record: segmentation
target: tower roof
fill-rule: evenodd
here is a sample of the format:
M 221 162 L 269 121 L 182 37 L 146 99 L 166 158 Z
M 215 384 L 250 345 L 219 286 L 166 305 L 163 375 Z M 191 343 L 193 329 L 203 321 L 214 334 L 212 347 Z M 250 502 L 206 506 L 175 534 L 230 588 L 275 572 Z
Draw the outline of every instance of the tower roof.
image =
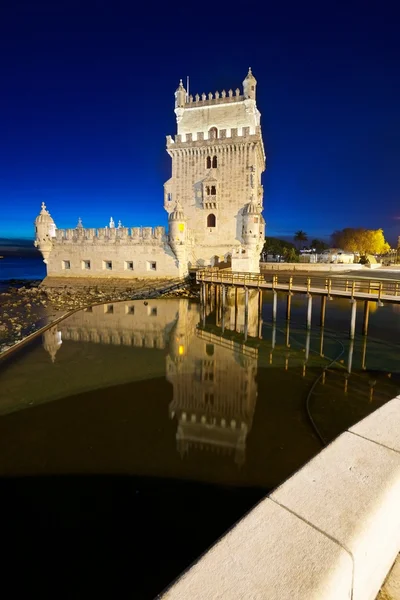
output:
M 54 223 L 53 219 L 48 211 L 44 202 L 42 202 L 41 206 L 41 210 L 39 214 L 35 220 L 35 224 L 52 223 Z
M 252 198 L 252 200 L 247 204 L 245 206 L 243 210 L 243 215 L 260 215 L 261 211 L 261 206 L 255 202 L 254 198 Z
M 251 81 L 257 83 L 257 81 L 254 76 L 252 72 L 251 68 L 250 66 L 246 77 L 245 78 L 243 83 L 246 82 Z
M 176 92 L 180 92 L 183 91 L 186 95 L 186 91 L 183 85 L 182 79 L 181 78 L 177 89 L 176 88 Z
M 169 218 L 169 220 L 177 220 L 181 221 L 186 220 L 186 218 L 181 204 L 180 203 L 177 199 L 174 210 L 170 213 Z

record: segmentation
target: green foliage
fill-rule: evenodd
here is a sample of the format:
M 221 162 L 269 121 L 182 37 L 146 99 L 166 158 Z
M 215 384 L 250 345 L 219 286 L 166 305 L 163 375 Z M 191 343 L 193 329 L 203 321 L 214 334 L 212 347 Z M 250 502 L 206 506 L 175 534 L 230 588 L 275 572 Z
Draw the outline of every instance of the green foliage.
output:
M 284 255 L 284 251 L 287 249 L 294 249 L 294 245 L 290 242 L 276 238 L 270 237 L 265 237 L 265 241 L 263 249 L 263 253 L 275 256 L 280 255 L 280 256 Z
M 316 252 L 316 253 L 320 253 L 329 248 L 328 244 L 327 244 L 321 240 L 317 239 L 313 239 L 310 245 L 310 248 L 315 248 Z
M 299 231 L 295 232 L 294 237 L 295 242 L 297 242 L 298 248 L 302 245 L 302 242 L 304 242 L 308 240 L 308 237 L 306 233 L 302 230 L 297 230 Z
M 293 247 L 291 248 L 285 248 L 283 255 L 286 262 L 290 262 L 291 263 L 295 262 L 299 262 L 299 256 L 295 248 Z
M 332 234 L 332 243 L 334 247 L 343 249 L 350 252 L 358 252 L 361 256 L 365 256 L 368 254 L 385 254 L 390 250 L 390 246 L 385 240 L 382 229 L 372 230 L 361 228 L 346 228 L 342 230 L 336 231 Z

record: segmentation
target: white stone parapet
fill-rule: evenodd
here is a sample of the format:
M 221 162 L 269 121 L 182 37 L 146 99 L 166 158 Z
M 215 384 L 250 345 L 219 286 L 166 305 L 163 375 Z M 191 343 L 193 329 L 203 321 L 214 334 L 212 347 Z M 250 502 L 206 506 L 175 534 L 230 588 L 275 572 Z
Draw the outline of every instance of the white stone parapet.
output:
M 165 227 L 160 226 L 158 227 L 134 227 L 130 228 L 126 227 L 114 228 L 86 228 L 62 229 L 57 229 L 55 240 L 53 237 L 53 243 L 74 243 L 82 241 L 97 243 L 108 243 L 106 244 L 121 242 L 142 244 L 149 243 L 153 245 L 160 245 L 165 243 L 167 239 Z
M 218 137 L 212 137 L 211 132 L 208 135 L 201 131 L 193 133 L 177 134 L 173 137 L 170 135 L 166 136 L 167 142 L 167 147 L 172 146 L 175 144 L 180 144 L 198 142 L 204 143 L 204 141 L 209 141 L 217 145 L 225 140 L 230 140 L 238 138 L 248 138 L 250 142 L 251 140 L 258 141 L 261 135 L 261 130 L 260 126 L 251 127 L 246 125 L 246 127 L 219 129 Z
M 208 600 L 213 599 L 236 600 L 247 598 L 254 600 L 374 600 L 400 549 L 400 395 L 344 433 L 269 496 L 263 500 L 240 521 L 173 585 L 159 597 L 165 600 Z
M 245 100 L 245 96 L 240 94 L 239 88 L 236 88 L 235 92 L 230 88 L 227 93 L 224 89 L 220 92 L 216 91 L 214 96 L 212 92 L 207 93 L 209 94 L 202 93 L 201 96 L 197 93 L 194 97 L 190 94 L 183 107 L 186 109 L 194 108 L 198 106 L 212 106 L 235 102 L 241 102 Z

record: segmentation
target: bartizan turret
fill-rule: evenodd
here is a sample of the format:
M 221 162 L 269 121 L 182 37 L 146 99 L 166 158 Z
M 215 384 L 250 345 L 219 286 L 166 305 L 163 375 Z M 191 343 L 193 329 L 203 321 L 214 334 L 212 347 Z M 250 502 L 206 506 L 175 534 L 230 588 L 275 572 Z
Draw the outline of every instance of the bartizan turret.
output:
M 243 86 L 244 98 L 247 99 L 256 100 L 256 89 L 257 81 L 252 73 L 251 67 L 250 69 L 249 67 L 248 73 L 246 77 L 243 82 Z
M 42 201 L 41 210 L 35 221 L 35 240 L 34 244 L 40 251 L 43 257 L 43 261 L 47 264 L 47 260 L 53 247 L 53 240 L 56 235 L 56 226 L 50 214 L 46 208 L 45 203 Z
M 242 214 L 242 246 L 238 249 L 234 249 L 232 256 L 232 270 L 243 272 L 259 272 L 259 268 L 260 254 L 264 243 L 265 229 L 265 221 L 261 213 L 262 210 L 261 205 L 256 202 L 253 195 L 250 202 L 244 206 Z
M 179 275 L 183 277 L 188 274 L 188 265 L 187 238 L 186 217 L 179 201 L 177 201 L 174 209 L 169 216 L 169 231 L 168 235 L 169 239 L 169 243 L 178 261 L 179 269 Z

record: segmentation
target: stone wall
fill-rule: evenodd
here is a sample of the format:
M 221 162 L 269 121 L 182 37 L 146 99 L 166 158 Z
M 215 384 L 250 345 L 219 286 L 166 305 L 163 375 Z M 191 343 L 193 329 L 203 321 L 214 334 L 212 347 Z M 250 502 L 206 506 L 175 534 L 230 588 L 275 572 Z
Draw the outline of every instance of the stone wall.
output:
M 53 248 L 48 259 L 47 271 L 48 277 L 82 277 L 143 278 L 162 278 L 167 277 L 176 278 L 182 275 L 176 258 L 168 244 L 158 240 L 154 243 L 131 243 L 121 240 L 116 241 L 106 240 L 102 241 L 98 239 L 94 240 L 60 240 L 53 243 Z

